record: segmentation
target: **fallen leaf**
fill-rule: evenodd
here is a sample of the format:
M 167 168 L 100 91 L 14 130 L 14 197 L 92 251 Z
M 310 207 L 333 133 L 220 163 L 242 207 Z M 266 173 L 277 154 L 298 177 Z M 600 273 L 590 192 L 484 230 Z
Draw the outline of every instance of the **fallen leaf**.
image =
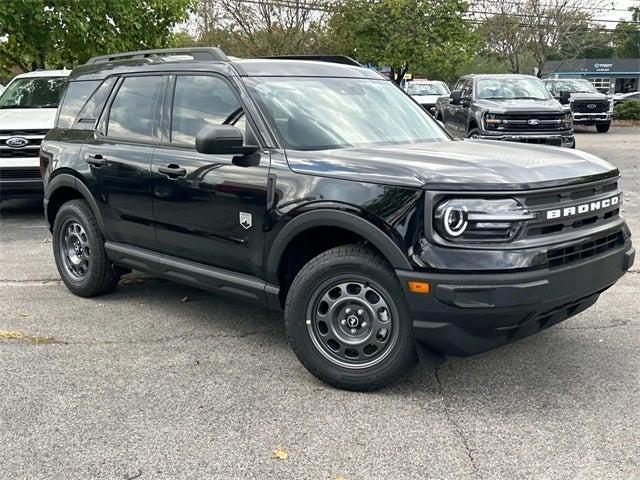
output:
M 51 240 L 47 238 L 45 238 L 44 241 L 44 243 L 50 243 Z
M 23 339 L 24 337 L 24 333 L 20 331 L 12 330 L 0 330 L 0 339 L 7 340 L 19 339 Z
M 20 312 L 18 315 L 20 316 L 18 317 L 25 318 L 28 316 L 27 313 Z
M 280 460 L 286 460 L 288 457 L 288 453 L 280 446 L 278 446 L 272 453 L 272 458 Z
M 190 299 L 186 296 L 180 299 L 181 304 L 182 303 L 185 303 Z
M 343 476 L 337 476 L 335 480 L 345 480 L 347 479 Z

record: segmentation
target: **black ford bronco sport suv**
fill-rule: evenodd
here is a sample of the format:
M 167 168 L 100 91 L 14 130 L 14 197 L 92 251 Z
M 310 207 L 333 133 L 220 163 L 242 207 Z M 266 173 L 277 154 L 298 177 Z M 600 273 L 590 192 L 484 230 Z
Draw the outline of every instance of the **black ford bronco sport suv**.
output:
M 41 165 L 45 186 L 45 211 L 53 236 L 54 259 L 64 282 L 73 293 L 87 298 L 114 290 L 121 274 L 133 269 L 284 310 L 288 337 L 298 358 L 315 376 L 337 387 L 359 390 L 379 388 L 400 377 L 419 356 L 433 362 L 445 355 L 467 356 L 510 342 L 555 324 L 587 308 L 634 263 L 629 230 L 620 215 L 619 170 L 591 155 L 567 149 L 476 140 L 454 141 L 429 114 L 391 82 L 370 70 L 354 65 L 296 59 L 229 59 L 218 49 L 200 48 L 138 52 L 95 58 L 72 72 L 55 125 L 42 144 Z

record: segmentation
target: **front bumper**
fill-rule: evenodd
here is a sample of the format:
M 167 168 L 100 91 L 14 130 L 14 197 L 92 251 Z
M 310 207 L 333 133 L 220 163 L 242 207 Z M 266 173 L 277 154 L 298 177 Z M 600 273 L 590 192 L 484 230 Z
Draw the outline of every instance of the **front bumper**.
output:
M 556 324 L 582 311 L 592 305 L 601 293 L 615 283 L 633 265 L 635 253 L 631 243 L 628 239 L 623 245 L 583 261 L 562 267 L 538 269 L 508 273 L 474 273 L 470 274 L 450 273 L 432 273 L 398 270 L 396 272 L 405 290 L 413 320 L 415 338 L 434 352 L 448 355 L 467 356 L 491 349 L 524 337 Z M 411 293 L 408 289 L 408 281 L 428 282 L 431 288 L 428 294 Z
M 611 122 L 612 118 L 611 112 L 591 113 L 576 113 L 572 113 L 573 119 L 574 124 L 587 125 L 593 125 L 597 123 L 606 123 Z
M 544 134 L 510 133 L 499 132 L 495 133 L 490 133 L 485 130 L 482 134 L 478 135 L 478 139 L 497 140 L 508 141 L 526 143 L 545 144 L 547 145 L 571 147 L 576 143 L 572 132 L 565 134 Z
M 30 158 L 0 158 L 0 200 L 14 199 L 19 198 L 41 198 L 43 195 L 43 182 L 40 173 L 38 157 Z

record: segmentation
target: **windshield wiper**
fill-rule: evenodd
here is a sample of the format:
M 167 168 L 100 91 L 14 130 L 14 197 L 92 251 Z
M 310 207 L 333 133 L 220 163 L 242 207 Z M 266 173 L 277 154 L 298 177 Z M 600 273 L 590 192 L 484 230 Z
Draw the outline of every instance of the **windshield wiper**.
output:
M 518 97 L 512 97 L 512 99 L 525 99 L 542 100 L 547 100 L 544 98 L 529 96 L 520 96 Z

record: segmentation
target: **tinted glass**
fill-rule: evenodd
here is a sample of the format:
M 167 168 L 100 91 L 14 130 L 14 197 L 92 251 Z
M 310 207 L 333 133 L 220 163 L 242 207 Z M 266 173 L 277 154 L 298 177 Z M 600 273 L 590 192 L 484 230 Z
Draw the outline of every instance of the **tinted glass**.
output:
M 477 97 L 483 99 L 494 99 L 498 100 L 507 99 L 523 99 L 546 100 L 552 97 L 542 81 L 536 78 L 512 78 L 506 77 L 504 78 L 482 78 L 477 80 Z
M 198 132 L 205 127 L 219 125 L 228 122 L 239 114 L 240 104 L 236 96 L 229 85 L 219 78 L 212 76 L 177 76 L 173 104 L 171 142 L 191 146 L 195 146 L 195 138 Z
M 368 146 L 387 144 L 416 143 L 448 140 L 446 135 L 427 112 L 408 97 L 390 81 L 365 79 L 305 77 L 290 78 L 284 77 L 254 77 L 246 80 L 252 95 L 257 101 L 279 139 L 286 148 L 305 150 L 314 150 Z
M 72 126 L 76 115 L 100 83 L 100 81 L 78 81 L 76 82 L 69 82 L 63 101 L 60 107 L 57 126 L 59 128 L 68 128 Z
M 442 82 L 419 83 L 415 83 L 409 82 L 407 84 L 406 91 L 411 95 L 441 95 L 445 96 L 449 94 L 449 91 L 446 85 Z
M 93 94 L 89 100 L 88 100 L 75 119 L 76 124 L 73 128 L 86 129 L 93 129 L 94 125 L 101 113 L 105 103 L 112 89 L 116 79 L 113 77 L 104 81 Z
M 598 93 L 598 91 L 591 82 L 587 80 L 579 79 L 568 79 L 566 80 L 558 80 L 554 82 L 556 91 L 560 92 L 564 90 L 568 91 L 572 93 Z
M 110 110 L 107 131 L 108 136 L 137 141 L 148 141 L 154 138 L 154 128 L 157 116 L 159 101 L 164 85 L 164 76 L 141 76 L 139 77 L 129 77 L 125 78 L 117 93 Z
M 61 97 L 62 92 L 67 80 L 66 77 L 39 77 L 37 78 L 23 78 L 16 80 L 9 85 L 0 98 L 0 108 L 4 109 L 13 108 L 57 108 Z

